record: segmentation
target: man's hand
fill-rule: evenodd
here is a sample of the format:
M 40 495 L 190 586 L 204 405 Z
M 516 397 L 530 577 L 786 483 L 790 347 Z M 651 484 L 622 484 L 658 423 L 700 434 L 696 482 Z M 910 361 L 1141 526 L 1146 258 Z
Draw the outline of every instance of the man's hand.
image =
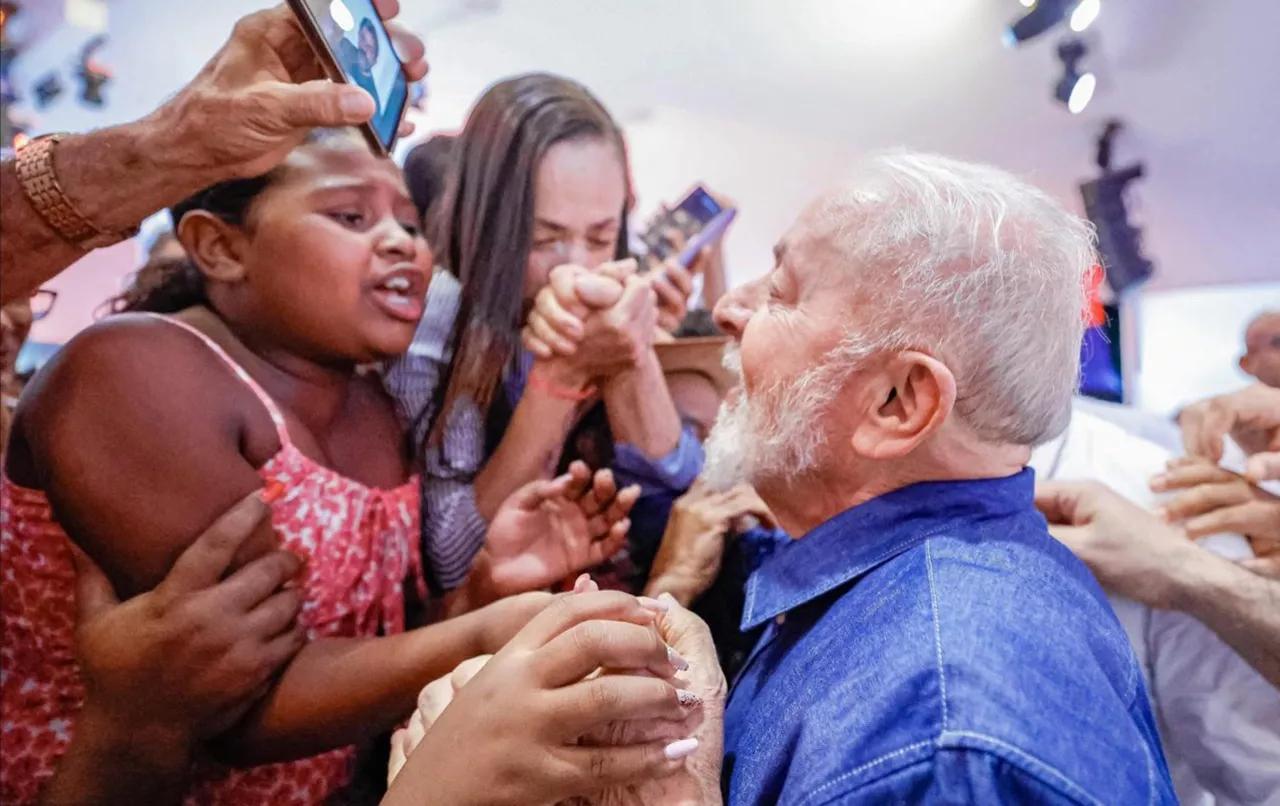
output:
M 205 185 L 231 178 L 259 176 L 277 165 L 314 128 L 351 126 L 369 121 L 377 109 L 374 100 L 360 87 L 329 81 L 292 12 L 284 4 L 240 19 L 226 44 L 183 90 L 140 124 L 147 136 L 148 150 L 167 165 L 207 177 Z M 423 41 L 391 23 L 387 26 L 409 82 L 420 80 L 427 72 Z M 373 0 L 384 21 L 399 13 L 399 0 Z
M 676 501 L 652 567 L 646 595 L 669 592 L 686 607 L 711 586 L 719 572 L 724 553 L 726 537 L 739 519 L 750 515 L 772 526 L 772 515 L 752 487 L 744 484 L 724 492 L 711 491 L 699 480 L 686 494 Z
M 1229 435 L 1250 455 L 1244 476 L 1253 483 L 1280 478 L 1280 390 L 1258 384 L 1235 393 L 1214 397 L 1188 407 L 1181 412 L 1179 419 L 1187 454 L 1217 463 L 1222 460 L 1225 436 Z
M 79 549 L 73 550 L 77 571 L 77 647 L 87 692 L 86 712 L 107 713 L 118 722 L 183 740 L 200 740 L 215 736 L 233 725 L 266 691 L 273 677 L 303 645 L 306 633 L 296 619 L 303 596 L 298 588 L 282 588 L 300 572 L 302 562 L 289 551 L 274 551 L 246 564 L 220 583 L 240 547 L 270 513 L 257 492 L 241 500 L 185 550 L 164 580 L 153 590 L 120 603 L 104 573 Z
M 1093 572 L 1103 586 L 1119 594 L 1156 608 L 1169 609 L 1174 607 L 1180 592 L 1183 571 L 1193 564 L 1202 550 L 1189 540 L 1185 532 L 1162 521 L 1103 485 L 1092 482 L 1045 482 L 1036 487 L 1036 504 L 1048 521 L 1051 534 L 1069 547 Z
M 700 707 L 696 700 L 680 696 L 670 681 L 677 668 L 670 650 L 653 629 L 654 611 L 634 597 L 617 592 L 595 592 L 559 597 L 488 661 L 480 661 L 458 670 L 459 684 L 429 684 L 422 697 L 440 701 L 419 710 L 418 722 L 425 727 L 420 744 L 412 746 L 413 733 L 400 734 L 396 755 L 408 758 L 400 770 L 391 772 L 392 783 L 383 804 L 420 803 L 425 791 L 437 802 L 502 804 L 551 803 L 632 782 L 662 778 L 679 772 L 696 742 L 643 741 L 618 747 L 579 747 L 577 738 L 608 722 L 629 719 L 648 719 L 681 723 Z M 594 676 L 599 667 L 634 670 L 627 674 Z M 466 764 L 457 763 L 459 748 L 466 749 Z
M 500 596 L 546 587 L 576 572 L 602 563 L 623 547 L 630 525 L 628 515 L 641 490 L 635 485 L 619 491 L 608 469 L 593 474 L 583 462 L 573 462 L 568 474 L 551 481 L 535 481 L 520 488 L 508 498 L 491 522 L 480 568 L 487 576 L 487 587 L 491 593 Z

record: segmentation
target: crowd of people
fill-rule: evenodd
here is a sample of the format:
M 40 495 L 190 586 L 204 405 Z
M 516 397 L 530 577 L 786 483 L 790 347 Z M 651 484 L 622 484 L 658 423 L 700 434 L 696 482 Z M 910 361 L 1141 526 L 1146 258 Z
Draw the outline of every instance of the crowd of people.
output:
M 284 6 L 247 16 L 195 80 L 146 118 L 102 131 L 37 140 L 0 166 L 6 407 L 0 550 L 3 614 L 0 800 L 6 803 L 881 803 L 1280 803 L 1280 311 L 1251 324 L 1240 365 L 1258 384 L 1184 408 L 1176 423 L 1076 397 L 1088 278 L 1096 259 L 1090 227 L 1044 193 L 999 169 L 906 151 L 880 154 L 798 213 L 765 277 L 730 290 L 718 244 L 692 260 L 637 261 L 630 248 L 634 199 L 624 131 L 581 83 L 544 73 L 498 81 L 477 101 L 461 131 L 419 144 L 400 169 L 350 127 L 377 114 L 364 89 L 327 82 Z M 21 388 L 13 367 L 39 286 L 90 250 L 132 236 L 142 218 L 167 208 L 173 222 L 129 287 Z M 394 23 L 395 0 L 377 1 L 410 82 L 427 73 L 423 42 Z M 1173 449 L 1141 435 L 1176 430 Z

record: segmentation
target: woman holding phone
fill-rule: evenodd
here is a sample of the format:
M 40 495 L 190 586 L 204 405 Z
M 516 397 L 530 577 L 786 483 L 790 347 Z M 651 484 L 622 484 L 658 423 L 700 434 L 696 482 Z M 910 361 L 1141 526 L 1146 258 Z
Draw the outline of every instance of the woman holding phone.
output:
M 689 272 L 675 265 L 639 277 L 629 265 L 614 262 L 627 256 L 627 219 L 632 199 L 626 148 L 621 130 L 600 102 L 581 84 L 553 75 L 530 74 L 496 83 L 478 100 L 457 140 L 443 197 L 433 208 L 432 241 L 439 265 L 432 279 L 426 313 L 408 354 L 388 372 L 388 384 L 414 428 L 414 440 L 423 457 L 424 561 L 432 585 L 439 593 L 461 587 L 500 502 L 521 484 L 551 475 L 566 453 L 585 441 L 597 446 L 595 459 L 610 464 L 619 482 L 640 483 L 643 497 L 674 497 L 690 485 L 702 466 L 702 448 L 675 408 L 652 346 L 658 322 L 673 329 L 683 316 L 691 285 Z M 574 264 L 591 274 L 584 283 L 584 296 L 601 304 L 587 324 L 590 348 L 570 358 L 537 359 L 521 347 L 519 335 L 538 293 L 561 264 Z M 593 407 L 601 426 L 594 439 L 570 440 L 571 431 Z

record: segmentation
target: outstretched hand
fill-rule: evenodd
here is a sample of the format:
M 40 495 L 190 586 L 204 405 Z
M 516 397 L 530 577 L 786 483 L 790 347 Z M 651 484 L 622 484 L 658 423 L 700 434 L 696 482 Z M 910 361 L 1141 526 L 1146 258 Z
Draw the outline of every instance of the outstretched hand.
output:
M 593 474 L 584 462 L 573 462 L 567 474 L 556 479 L 535 481 L 520 488 L 503 503 L 490 525 L 485 547 L 484 567 L 488 573 L 487 585 L 493 594 L 501 596 L 547 587 L 576 572 L 603 563 L 624 546 L 630 525 L 629 513 L 639 496 L 640 488 L 634 485 L 619 491 L 610 470 L 606 469 Z

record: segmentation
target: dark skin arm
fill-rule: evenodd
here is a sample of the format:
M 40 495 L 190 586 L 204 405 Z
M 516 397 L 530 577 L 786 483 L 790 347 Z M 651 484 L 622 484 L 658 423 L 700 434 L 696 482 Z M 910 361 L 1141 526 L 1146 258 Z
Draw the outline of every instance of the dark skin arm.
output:
M 255 469 L 279 447 L 269 420 L 258 402 L 203 345 L 159 322 L 124 319 L 98 326 L 71 343 L 33 384 L 20 409 L 18 427 L 23 445 L 8 458 L 13 480 L 45 490 L 70 537 L 99 563 L 122 595 L 129 596 L 158 584 L 181 551 L 226 508 L 262 484 Z M 239 764 L 297 757 L 359 741 L 389 729 L 411 711 L 421 687 L 471 656 L 495 649 L 544 602 L 542 597 L 514 599 L 454 620 L 390 638 L 313 640 L 298 654 L 264 702 L 216 746 L 222 755 Z

